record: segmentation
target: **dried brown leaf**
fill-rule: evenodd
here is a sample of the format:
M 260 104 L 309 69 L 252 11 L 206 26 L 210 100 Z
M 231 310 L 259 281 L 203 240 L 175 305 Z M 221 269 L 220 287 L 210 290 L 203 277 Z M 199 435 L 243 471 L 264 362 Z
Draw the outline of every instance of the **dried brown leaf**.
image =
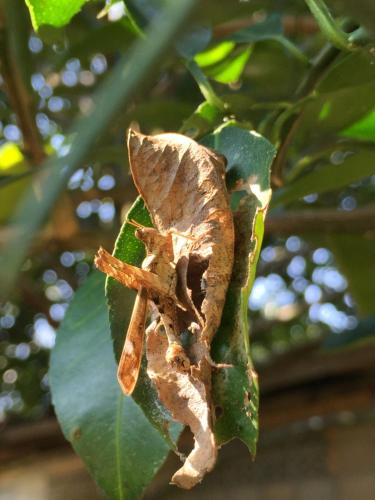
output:
M 190 331 L 190 344 L 185 349 L 191 363 L 190 372 L 183 371 L 180 366 L 168 364 L 168 340 L 153 329 L 149 334 L 147 340 L 148 374 L 154 380 L 161 400 L 175 418 L 191 428 L 196 444 L 182 467 L 171 480 L 180 487 L 191 488 L 214 466 L 217 452 L 212 428 L 211 393 L 211 372 L 210 343 L 219 325 L 233 263 L 233 221 L 225 185 L 225 159 L 214 152 L 179 134 L 163 134 L 155 136 L 146 136 L 130 130 L 128 141 L 130 165 L 135 183 L 150 213 L 156 229 L 162 234 L 172 236 L 173 260 L 176 266 L 176 294 L 186 310 L 176 309 L 177 321 L 174 326 L 177 339 L 183 331 Z M 163 281 L 164 276 L 158 273 Z

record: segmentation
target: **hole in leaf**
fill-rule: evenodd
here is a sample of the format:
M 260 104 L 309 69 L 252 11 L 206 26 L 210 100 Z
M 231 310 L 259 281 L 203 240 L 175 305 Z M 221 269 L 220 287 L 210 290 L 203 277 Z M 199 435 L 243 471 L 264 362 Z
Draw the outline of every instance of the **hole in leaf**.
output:
M 223 414 L 223 408 L 220 406 L 215 406 L 215 413 L 216 419 L 220 418 Z

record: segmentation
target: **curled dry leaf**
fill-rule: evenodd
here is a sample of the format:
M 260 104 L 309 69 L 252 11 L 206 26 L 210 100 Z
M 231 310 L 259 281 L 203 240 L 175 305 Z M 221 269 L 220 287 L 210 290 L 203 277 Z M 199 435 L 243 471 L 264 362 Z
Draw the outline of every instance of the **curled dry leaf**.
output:
M 191 428 L 196 444 L 184 464 L 173 476 L 172 482 L 183 488 L 192 488 L 215 464 L 217 452 L 213 430 L 213 414 L 211 410 L 211 372 L 213 365 L 210 355 L 210 344 L 219 326 L 233 263 L 234 228 L 225 183 L 225 159 L 214 152 L 179 134 L 163 134 L 155 136 L 146 136 L 130 130 L 128 140 L 130 166 L 135 183 L 151 215 L 159 239 L 146 237 L 150 229 L 138 229 L 137 236 L 144 241 L 148 254 L 142 266 L 144 275 L 120 277 L 121 265 L 114 261 L 108 266 L 109 257 L 102 250 L 96 261 L 99 268 L 125 284 L 141 290 L 147 289 L 147 295 L 156 312 L 154 321 L 148 329 L 147 344 L 148 374 L 156 385 L 160 399 L 175 419 Z M 124 383 L 124 360 L 133 352 L 126 343 L 120 363 L 119 378 L 121 383 L 131 389 L 135 385 L 134 374 Z M 127 337 L 134 334 L 133 316 Z M 126 275 L 131 269 L 122 268 Z M 155 283 L 158 279 L 160 283 L 158 290 Z

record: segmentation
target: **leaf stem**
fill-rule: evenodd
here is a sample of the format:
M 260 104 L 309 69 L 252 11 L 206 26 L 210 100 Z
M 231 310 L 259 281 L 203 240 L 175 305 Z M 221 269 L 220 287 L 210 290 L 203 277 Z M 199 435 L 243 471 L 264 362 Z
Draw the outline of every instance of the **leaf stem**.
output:
M 321 30 L 331 44 L 340 50 L 349 51 L 353 49 L 353 45 L 349 42 L 349 35 L 342 30 L 335 21 L 323 0 L 305 0 L 306 3 L 317 22 Z
M 302 99 L 308 97 L 318 83 L 323 77 L 333 61 L 334 61 L 340 52 L 337 48 L 332 46 L 330 43 L 323 47 L 323 48 L 314 61 L 310 71 L 305 79 L 301 83 L 296 92 L 297 98 Z M 272 173 L 272 180 L 274 185 L 279 187 L 283 185 L 283 181 L 282 174 L 286 160 L 287 154 L 290 146 L 298 130 L 300 121 L 302 116 L 303 107 L 301 107 L 298 113 L 295 114 L 289 126 L 287 133 L 282 141 L 273 164 Z
M 196 81 L 202 94 L 207 102 L 215 106 L 221 110 L 227 109 L 225 103 L 219 98 L 215 92 L 206 76 L 194 60 L 189 60 L 186 64 L 187 68 L 190 72 Z

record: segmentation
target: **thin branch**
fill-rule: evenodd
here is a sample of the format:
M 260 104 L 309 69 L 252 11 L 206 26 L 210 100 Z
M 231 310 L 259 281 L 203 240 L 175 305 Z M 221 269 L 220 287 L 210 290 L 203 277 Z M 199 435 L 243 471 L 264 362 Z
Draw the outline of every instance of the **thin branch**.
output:
M 24 25 L 25 6 L 21 0 L 7 0 L 3 2 L 2 43 L 0 61 L 5 90 L 12 108 L 16 115 L 17 123 L 22 132 L 23 140 L 23 150 L 25 155 L 32 167 L 33 173 L 43 163 L 47 156 L 44 150 L 43 141 L 36 124 L 35 118 L 36 108 L 29 81 L 30 76 L 27 70 L 30 54 L 27 45 L 27 37 L 24 30 L 29 29 L 29 24 Z M 79 228 L 69 199 L 65 193 L 53 211 L 52 220 L 55 226 L 67 237 L 71 236 L 77 232 Z
M 331 45 L 327 45 L 322 50 L 313 64 L 309 73 L 296 92 L 297 99 L 302 99 L 307 97 L 317 84 L 323 77 L 333 61 L 334 61 L 340 52 L 340 51 Z M 298 130 L 302 116 L 304 107 L 302 107 L 294 116 L 289 124 L 289 128 L 280 146 L 272 167 L 272 181 L 274 185 L 280 187 L 283 183 L 283 171 L 289 150 Z
M 349 348 L 342 350 L 321 350 L 318 343 L 307 344 L 292 350 L 273 359 L 270 364 L 266 366 L 258 367 L 259 371 L 262 375 L 263 387 L 263 393 L 270 393 L 273 391 L 278 391 L 305 383 L 309 383 L 319 380 L 323 380 L 329 377 L 342 376 L 352 372 L 365 372 L 373 368 L 374 364 L 375 346 L 369 341 L 366 345 Z
M 306 99 L 311 94 L 319 82 L 323 79 L 333 63 L 341 52 L 340 50 L 330 44 L 326 44 L 318 54 L 314 60 L 310 70 L 299 86 L 296 91 L 296 100 Z M 283 170 L 285 166 L 289 149 L 297 133 L 304 108 L 304 105 L 294 116 L 289 123 L 289 128 L 280 146 L 272 167 L 272 173 L 271 178 L 274 185 L 279 187 L 283 185 Z M 351 21 L 346 21 L 343 26 L 343 30 L 350 33 L 357 26 Z
M 28 82 L 25 81 L 21 72 L 21 67 L 24 62 L 21 58 L 19 45 L 14 38 L 21 35 L 18 19 L 23 13 L 16 11 L 18 7 L 7 1 L 3 3 L 3 10 L 4 19 L 2 23 L 2 45 L 0 55 L 1 72 L 3 77 L 5 90 L 13 110 L 16 115 L 18 124 L 23 136 L 24 146 L 24 152 L 33 165 L 37 166 L 41 164 L 46 157 L 43 147 L 43 143 L 34 119 L 35 113 L 35 107 L 33 99 L 28 88 Z
M 325 209 L 290 211 L 279 214 L 270 214 L 266 221 L 265 230 L 266 234 L 271 235 L 287 235 L 316 232 L 317 233 L 364 233 L 370 231 L 375 231 L 375 203 L 367 206 L 350 211 L 340 211 L 336 209 Z
M 291 15 L 283 15 L 281 19 L 285 35 L 290 36 L 311 35 L 319 31 L 319 30 L 316 20 L 310 15 L 299 15 L 295 16 Z M 254 16 L 247 16 L 249 17 L 235 19 L 215 26 L 213 30 L 213 38 L 220 38 L 228 36 L 235 32 L 253 25 L 260 21 Z

